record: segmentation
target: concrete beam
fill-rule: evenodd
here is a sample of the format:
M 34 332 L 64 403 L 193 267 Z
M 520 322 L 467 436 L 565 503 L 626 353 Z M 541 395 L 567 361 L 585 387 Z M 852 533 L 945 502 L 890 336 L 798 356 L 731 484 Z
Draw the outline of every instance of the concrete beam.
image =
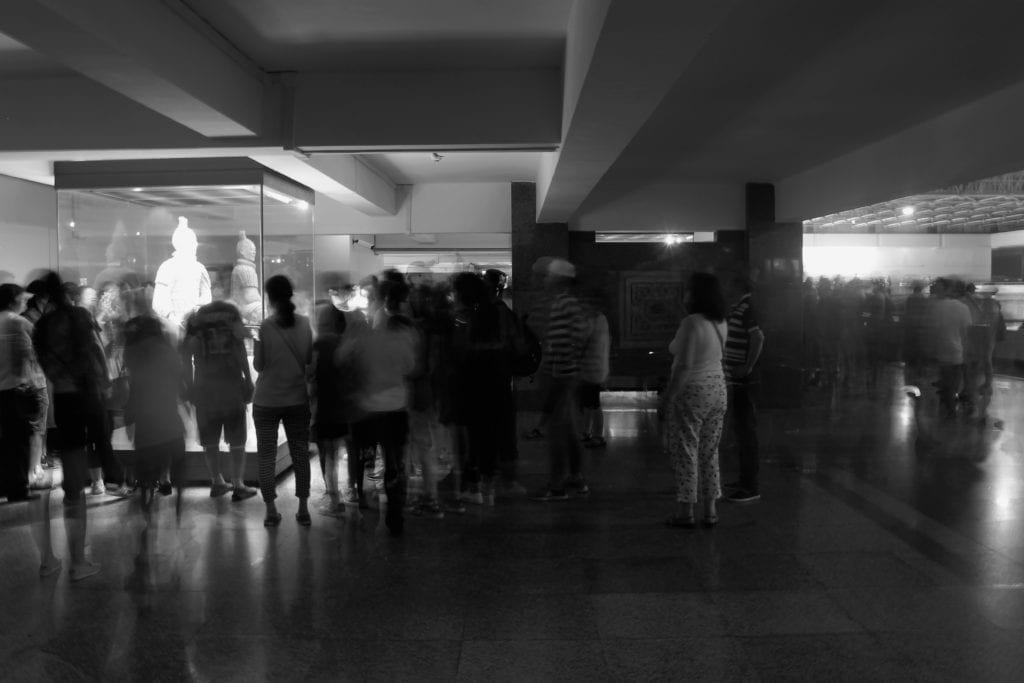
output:
M 292 152 L 283 151 L 250 155 L 251 159 L 291 179 L 312 189 L 319 194 L 325 196 L 368 215 L 385 216 L 395 214 L 399 204 L 394 185 L 371 169 L 363 162 L 350 156 L 348 162 L 339 158 L 314 160 Z
M 711 3 L 682 3 L 671 0 L 651 0 L 642 4 L 625 0 L 599 0 L 575 3 L 570 18 L 566 55 L 561 149 L 544 160 L 538 179 L 538 222 L 565 222 L 571 217 L 658 106 L 677 79 L 732 8 L 736 0 Z
M 1024 128 L 1019 124 L 1024 118 L 1024 81 L 1004 89 L 832 160 L 776 182 L 777 214 L 780 221 L 804 220 L 1019 170 L 1024 169 Z
M 1 32 L 206 137 L 256 136 L 262 133 L 266 94 L 262 74 L 229 54 L 227 46 L 213 44 L 211 38 L 198 32 L 171 3 L 147 0 L 5 0 L 0 19 Z
M 561 85 L 559 71 L 551 69 L 528 69 L 520 70 L 454 70 L 448 71 L 352 74 L 298 74 L 294 80 L 291 144 L 302 151 L 354 151 L 492 149 L 555 149 L 560 142 L 561 118 Z

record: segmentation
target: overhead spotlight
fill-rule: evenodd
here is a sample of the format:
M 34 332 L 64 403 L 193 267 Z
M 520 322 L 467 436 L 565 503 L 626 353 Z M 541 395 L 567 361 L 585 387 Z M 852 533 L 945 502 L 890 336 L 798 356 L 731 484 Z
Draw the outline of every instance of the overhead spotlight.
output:
M 142 192 L 144 188 L 140 187 L 135 187 L 131 189 L 134 192 Z
M 69 222 L 69 228 L 70 228 L 74 229 L 76 226 L 75 220 L 74 222 L 73 220 Z
M 299 209 L 303 211 L 308 210 L 310 205 L 307 201 L 303 200 L 297 200 L 294 205 Z
M 915 211 L 915 207 L 910 205 L 902 207 L 901 212 L 903 216 L 909 217 L 914 215 Z
M 431 156 L 434 162 L 437 163 L 441 161 L 444 157 L 444 156 L 436 152 L 432 152 Z

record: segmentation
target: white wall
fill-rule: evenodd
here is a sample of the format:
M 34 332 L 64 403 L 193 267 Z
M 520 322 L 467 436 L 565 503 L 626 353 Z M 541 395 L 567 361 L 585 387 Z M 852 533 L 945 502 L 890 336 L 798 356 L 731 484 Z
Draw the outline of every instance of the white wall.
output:
M 25 279 L 35 268 L 57 268 L 57 239 L 56 194 L 54 188 L 0 175 L 0 269 L 12 273 L 18 283 L 25 284 Z
M 804 275 L 813 277 L 838 275 L 849 278 L 891 277 L 896 280 L 933 277 L 944 275 L 957 275 L 969 280 L 984 281 L 991 279 L 991 263 L 992 235 L 940 235 L 934 234 L 912 235 L 907 234 L 887 235 L 859 234 L 804 234 Z
M 439 183 L 398 187 L 402 200 L 395 216 L 369 216 L 318 193 L 316 197 L 316 232 L 321 235 L 338 234 L 389 234 L 414 233 L 428 234 L 443 233 L 511 233 L 511 187 L 509 183 Z

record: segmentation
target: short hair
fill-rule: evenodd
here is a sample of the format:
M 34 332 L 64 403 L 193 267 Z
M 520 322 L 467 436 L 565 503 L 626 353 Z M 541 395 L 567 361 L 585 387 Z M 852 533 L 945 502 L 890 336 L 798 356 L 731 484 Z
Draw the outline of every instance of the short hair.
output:
M 25 290 L 17 284 L 11 283 L 0 284 L 0 311 L 5 311 L 11 309 L 14 304 Z
M 718 322 L 725 320 L 726 310 L 726 304 L 719 280 L 714 274 L 698 272 L 691 276 L 687 288 L 690 295 L 689 314 L 702 314 L 711 321 Z

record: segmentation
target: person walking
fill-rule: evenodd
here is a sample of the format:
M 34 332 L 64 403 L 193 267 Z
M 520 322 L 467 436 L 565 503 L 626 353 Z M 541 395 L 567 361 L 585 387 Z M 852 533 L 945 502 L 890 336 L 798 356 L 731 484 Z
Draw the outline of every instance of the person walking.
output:
M 33 337 L 33 345 L 43 370 L 53 387 L 53 408 L 62 462 L 65 524 L 71 560 L 70 579 L 77 582 L 100 572 L 100 566 L 86 558 L 87 514 L 83 490 L 88 474 L 86 447 L 90 439 L 89 428 L 90 421 L 102 418 L 105 412 L 103 397 L 110 388 L 105 358 L 93 332 L 93 321 L 87 311 L 73 306 L 65 295 L 59 274 L 50 271 L 44 278 L 43 286 L 52 309 L 39 318 Z
M 542 374 L 546 377 L 548 389 L 547 403 L 551 410 L 548 428 L 550 479 L 548 486 L 533 499 L 542 502 L 567 500 L 569 488 L 581 495 L 589 494 L 590 490 L 582 474 L 583 445 L 579 438 L 577 399 L 581 358 L 586 331 L 582 308 L 570 290 L 576 276 L 575 266 L 564 259 L 552 259 L 548 264 L 548 272 L 545 282 L 546 291 L 552 298 L 544 340 Z
M 604 436 L 604 418 L 600 400 L 601 392 L 609 374 L 610 338 L 608 320 L 597 304 L 604 297 L 596 296 L 589 299 L 584 307 L 587 327 L 587 333 L 585 345 L 581 360 L 581 377 L 578 395 L 579 404 L 582 411 L 582 433 L 586 448 L 602 448 L 607 445 Z
M 756 370 L 764 344 L 765 337 L 760 327 L 751 298 L 752 290 L 749 280 L 743 276 L 732 279 L 728 290 L 729 298 L 734 301 L 727 318 L 728 331 L 725 348 L 724 365 L 727 379 L 729 406 L 732 412 L 732 425 L 735 435 L 740 472 L 738 481 L 726 486 L 729 493 L 725 500 L 736 503 L 750 503 L 760 499 L 759 478 L 759 443 L 757 431 L 757 409 L 755 395 L 758 380 Z
M 684 305 L 689 313 L 681 322 L 669 349 L 673 357 L 671 376 L 662 396 L 659 414 L 663 416 L 664 443 L 675 472 L 677 495 L 677 509 L 664 521 L 670 527 L 695 528 L 694 505 L 699 501 L 703 501 L 704 525 L 709 528 L 717 524 L 716 500 L 721 496 L 718 450 L 727 404 L 727 394 L 722 362 L 727 331 L 725 302 L 718 279 L 713 274 L 697 273 L 691 277 L 685 293 Z
M 217 497 L 231 491 L 233 501 L 242 501 L 255 495 L 256 491 L 245 485 L 246 405 L 251 402 L 254 388 L 245 348 L 246 331 L 238 307 L 224 301 L 215 301 L 201 307 L 187 319 L 182 350 L 185 371 L 186 395 L 194 408 L 198 432 L 211 482 L 210 497 Z M 230 469 L 221 466 L 220 443 L 222 434 L 230 449 Z
M 259 374 L 255 386 L 253 418 L 256 431 L 260 487 L 266 507 L 265 527 L 277 527 L 283 519 L 276 506 L 276 481 L 277 438 L 279 426 L 283 423 L 295 476 L 296 496 L 298 500 L 297 522 L 303 526 L 311 526 L 308 504 L 310 482 L 309 443 L 311 414 L 307 384 L 308 370 L 312 362 L 312 331 L 308 318 L 295 313 L 292 282 L 282 274 L 267 279 L 264 289 L 273 313 L 261 324 L 255 346 L 254 366 Z

